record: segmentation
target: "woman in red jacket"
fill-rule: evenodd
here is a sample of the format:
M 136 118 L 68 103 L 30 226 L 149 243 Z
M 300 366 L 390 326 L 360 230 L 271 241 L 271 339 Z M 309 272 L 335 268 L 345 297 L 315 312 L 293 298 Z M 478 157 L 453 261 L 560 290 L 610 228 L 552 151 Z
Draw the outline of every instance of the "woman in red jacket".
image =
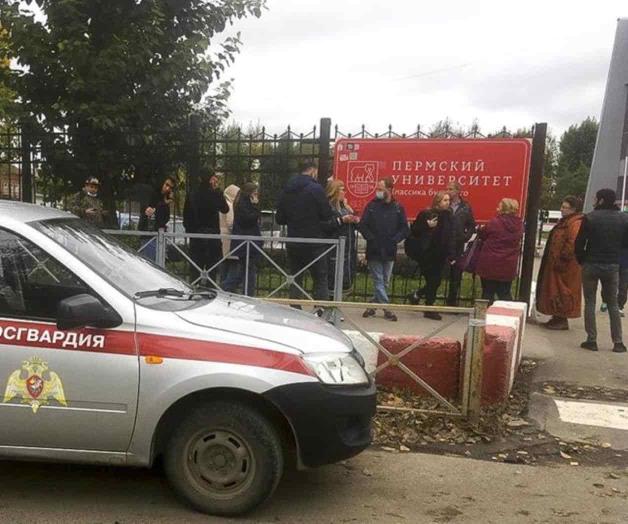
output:
M 480 276 L 482 284 L 482 298 L 488 300 L 492 303 L 496 295 L 501 300 L 512 300 L 511 290 L 513 281 L 516 277 L 524 227 L 521 219 L 517 215 L 519 208 L 518 201 L 511 199 L 501 199 L 497 209 L 497 216 L 479 231 L 479 236 L 483 242 L 477 264 L 476 273 Z

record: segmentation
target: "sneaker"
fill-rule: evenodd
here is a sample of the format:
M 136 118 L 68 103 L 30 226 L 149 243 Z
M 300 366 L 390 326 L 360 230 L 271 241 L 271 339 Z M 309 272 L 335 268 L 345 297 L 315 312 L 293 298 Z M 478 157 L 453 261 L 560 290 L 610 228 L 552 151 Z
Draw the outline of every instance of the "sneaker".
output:
M 362 315 L 363 318 L 368 318 L 374 316 L 375 316 L 376 312 L 375 309 L 369 308 L 370 309 L 366 309 Z
M 437 312 L 425 312 L 424 315 L 424 317 L 432 320 L 440 321 L 442 320 L 442 316 Z
M 392 312 L 387 310 L 384 310 L 384 318 L 387 320 L 396 322 L 398 319 L 396 315 Z
M 594 341 L 584 341 L 580 346 L 581 348 L 586 349 L 592 351 L 598 351 L 598 347 L 596 342 Z
M 626 346 L 622 343 L 615 343 L 612 351 L 615 353 L 625 353 L 627 350 Z
M 606 312 L 608 311 L 608 307 L 606 303 L 602 303 L 600 309 L 601 312 Z

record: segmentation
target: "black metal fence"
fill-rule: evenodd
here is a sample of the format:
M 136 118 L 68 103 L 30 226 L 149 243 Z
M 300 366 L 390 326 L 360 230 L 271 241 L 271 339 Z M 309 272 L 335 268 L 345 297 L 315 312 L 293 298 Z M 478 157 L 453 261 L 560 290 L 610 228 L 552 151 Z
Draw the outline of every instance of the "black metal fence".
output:
M 77 152 L 86 143 L 93 147 L 112 147 L 105 159 L 107 167 L 90 174 L 102 177 L 104 194 L 115 208 L 119 228 L 136 230 L 141 212 L 162 176 L 173 175 L 179 180 L 169 230 L 183 233 L 181 220 L 185 195 L 193 186 L 200 166 L 208 166 L 222 176 L 224 188 L 253 180 L 260 186 L 260 199 L 263 210 L 262 235 L 270 237 L 286 234 L 274 221 L 275 202 L 282 188 L 303 159 L 317 159 L 319 163 L 319 180 L 324 183 L 332 173 L 333 145 L 337 138 L 352 138 L 477 139 L 514 137 L 505 130 L 492 136 L 482 135 L 476 126 L 464 133 L 456 132 L 446 125 L 434 132 L 427 131 L 419 126 L 409 134 L 395 132 L 391 126 L 382 133 L 372 133 L 363 126 L 354 133 L 345 132 L 326 118 L 306 133 L 298 133 L 289 127 L 283 133 L 270 133 L 264 126 L 245 130 L 235 127 L 215 129 L 202 127 L 197 119 L 191 118 L 187 128 L 178 133 L 169 130 L 146 137 L 127 131 L 121 132 L 107 143 L 93 141 L 61 130 L 44 136 L 34 131 L 28 126 L 0 127 L 0 198 L 29 201 L 63 208 L 69 196 L 81 188 L 81 175 L 90 161 L 83 150 L 82 159 Z M 416 264 L 400 253 L 391 284 L 391 298 L 399 303 L 422 282 Z M 361 301 L 369 300 L 372 290 L 362 253 L 358 253 L 357 272 L 348 298 Z M 474 279 L 466 275 L 461 288 L 461 300 L 467 304 L 477 296 L 479 287 Z M 263 271 L 258 276 L 258 289 L 262 294 L 273 285 L 273 272 Z M 272 257 L 285 258 L 282 247 L 270 242 Z M 438 295 L 446 297 L 448 283 L 446 279 Z

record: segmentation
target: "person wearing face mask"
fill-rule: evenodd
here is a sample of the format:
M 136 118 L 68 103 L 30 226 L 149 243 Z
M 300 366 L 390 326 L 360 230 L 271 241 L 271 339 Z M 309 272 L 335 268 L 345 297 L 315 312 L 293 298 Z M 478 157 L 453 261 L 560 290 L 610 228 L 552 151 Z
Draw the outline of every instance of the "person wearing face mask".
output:
M 456 249 L 453 216 L 450 210 L 450 196 L 448 192 L 440 191 L 434 197 L 431 207 L 420 212 L 417 216 L 411 228 L 412 235 L 416 240 L 418 246 L 416 256 L 422 275 L 425 280 L 425 285 L 408 296 L 409 302 L 414 305 L 418 305 L 422 297 L 425 297 L 425 305 L 431 305 L 435 303 L 438 289 L 447 263 L 452 264 L 455 260 Z M 443 320 L 439 312 L 425 312 L 423 317 L 435 320 Z
M 374 285 L 374 295 L 372 302 L 380 304 L 390 303 L 387 291 L 391 278 L 397 251 L 397 245 L 408 236 L 409 230 L 405 211 L 402 205 L 395 200 L 393 195 L 394 183 L 392 178 L 385 178 L 378 182 L 375 198 L 366 207 L 359 224 L 358 229 L 367 241 L 366 256 L 369 272 Z M 384 316 L 387 320 L 396 321 L 398 316 L 384 308 Z M 368 308 L 363 314 L 364 319 L 376 315 L 376 308 Z
M 257 264 L 261 256 L 261 252 L 252 245 L 246 245 L 242 240 L 233 240 L 230 245 L 234 255 L 237 259 L 237 263 L 229 271 L 222 285 L 223 290 L 227 292 L 234 292 L 246 281 L 246 285 L 242 293 L 251 296 L 255 296 L 256 286 Z M 261 217 L 261 212 L 259 208 L 258 186 L 254 183 L 246 182 L 235 198 L 233 205 L 234 218 L 232 231 L 232 235 L 261 237 L 260 223 Z M 263 245 L 263 241 L 254 242 L 260 249 Z
M 580 318 L 582 306 L 582 270 L 576 259 L 575 242 L 583 221 L 581 200 L 573 196 L 568 196 L 563 199 L 561 207 L 562 218 L 553 228 L 547 241 L 537 281 L 536 306 L 540 313 L 551 316 L 550 321 L 542 325 L 546 328 L 553 330 L 569 330 L 568 318 Z
M 103 203 L 99 196 L 100 183 L 98 178 L 94 177 L 89 177 L 85 182 L 83 189 L 71 198 L 67 207 L 67 210 L 79 217 L 99 227 L 105 227 L 109 214 L 104 208 Z

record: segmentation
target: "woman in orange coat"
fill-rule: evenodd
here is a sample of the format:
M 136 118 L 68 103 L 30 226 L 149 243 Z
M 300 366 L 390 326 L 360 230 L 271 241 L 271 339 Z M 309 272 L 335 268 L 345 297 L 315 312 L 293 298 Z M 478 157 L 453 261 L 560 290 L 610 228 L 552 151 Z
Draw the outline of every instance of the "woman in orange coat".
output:
M 583 216 L 581 212 L 582 202 L 578 198 L 571 196 L 566 196 L 563 201 L 561 207 L 562 218 L 556 225 L 551 232 L 547 242 L 537 282 L 537 310 L 542 313 L 553 317 L 543 326 L 549 329 L 556 330 L 568 330 L 568 318 L 577 318 L 581 316 L 582 279 L 581 268 L 576 259 L 575 252 L 575 241 L 581 227 Z

